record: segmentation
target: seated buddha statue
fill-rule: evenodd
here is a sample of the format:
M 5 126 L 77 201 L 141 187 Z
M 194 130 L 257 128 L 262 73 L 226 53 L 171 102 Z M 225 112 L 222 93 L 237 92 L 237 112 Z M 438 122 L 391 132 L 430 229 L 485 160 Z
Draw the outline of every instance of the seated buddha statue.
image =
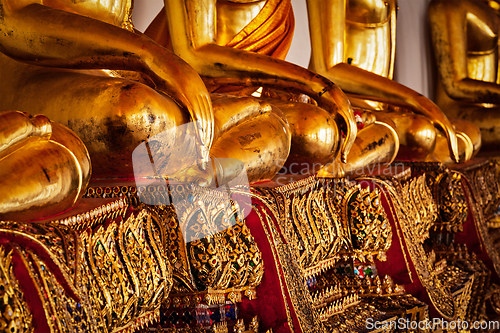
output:
M 400 141 L 399 159 L 423 160 L 432 158 L 447 163 L 457 162 L 466 160 L 478 151 L 481 142 L 479 133 L 472 124 L 465 122 L 451 122 L 445 115 L 431 100 L 407 87 L 392 80 L 394 64 L 395 48 L 396 1 L 336 0 L 317 1 L 307 0 L 311 45 L 310 69 L 334 81 L 348 96 L 354 108 L 372 110 L 377 118 L 382 116 L 392 119 Z M 435 125 L 444 132 L 444 137 L 436 130 Z
M 0 109 L 13 109 L 44 115 L 71 128 L 82 139 L 89 151 L 94 168 L 93 177 L 129 177 L 133 176 L 132 153 L 139 144 L 169 129 L 176 129 L 189 122 L 196 123 L 196 142 L 181 153 L 174 151 L 185 140 L 186 132 L 173 130 L 159 145 L 150 145 L 151 149 L 160 149 L 167 165 L 172 164 L 171 169 L 182 168 L 184 155 L 190 161 L 193 153 L 199 157 L 201 175 L 207 168 L 208 159 L 230 157 L 243 161 L 250 181 L 269 179 L 280 170 L 290 151 L 291 129 L 283 112 L 265 101 L 246 97 L 226 97 L 213 105 L 204 83 L 197 73 L 211 77 L 217 85 L 231 83 L 267 85 L 308 93 L 317 100 L 318 105 L 302 103 L 300 113 L 314 112 L 315 123 L 308 122 L 313 138 L 303 145 L 316 157 L 331 162 L 341 151 L 344 161 L 356 135 L 356 126 L 351 108 L 344 94 L 332 82 L 305 69 L 263 56 L 242 51 L 222 52 L 211 44 L 201 47 L 211 36 L 214 25 L 207 20 L 207 28 L 194 35 L 187 30 L 204 25 L 193 20 L 207 19 L 207 11 L 200 12 L 197 8 L 216 8 L 199 2 L 167 1 L 170 16 L 179 15 L 173 32 L 176 52 L 187 60 L 189 65 L 177 56 L 146 36 L 134 30 L 131 21 L 132 3 L 126 0 L 108 1 L 89 0 L 79 1 L 62 0 L 47 2 L 39 0 L 23 1 L 1 0 L 0 30 L 9 32 L 0 36 Z M 189 47 L 192 41 L 203 50 L 204 63 L 194 60 Z M 258 12 L 265 2 L 260 1 L 249 4 L 252 13 Z M 343 138 L 338 130 L 336 121 L 342 124 Z M 261 67 L 249 70 L 254 63 L 262 63 Z M 240 169 L 222 165 L 224 170 Z M 233 28 L 229 22 L 219 25 Z
M 327 176 L 340 176 L 347 170 L 333 152 L 338 149 L 335 137 L 340 131 L 342 163 L 347 161 L 351 169 L 375 162 L 391 162 L 399 146 L 393 127 L 370 119 L 366 130 L 356 131 L 356 123 L 344 94 L 328 79 L 306 69 L 283 60 L 290 46 L 294 23 L 291 0 L 255 0 L 251 1 L 229 0 L 205 1 L 175 0 L 164 2 L 165 6 L 145 32 L 151 38 L 172 51 L 186 61 L 202 76 L 210 92 L 217 93 L 217 98 L 222 100 L 232 95 L 251 95 L 260 87 L 264 87 L 264 92 L 258 98 L 283 112 L 292 134 L 290 154 L 285 163 L 287 170 L 313 173 L 328 163 L 340 167 L 331 169 Z M 234 146 L 224 146 L 226 153 L 233 156 Z M 216 143 L 212 149 L 219 151 L 223 147 Z M 338 119 L 339 113 L 343 119 Z
M 500 142 L 500 127 L 499 123 L 500 99 L 500 87 L 498 47 L 499 22 L 498 11 L 500 4 L 496 1 L 470 0 L 458 0 L 454 1 L 432 0 L 429 6 L 428 13 L 438 75 L 436 87 L 436 102 L 447 115 L 469 121 L 480 127 L 484 148 L 496 148 Z
M 183 173 L 194 179 L 198 176 L 213 179 L 207 170 L 210 157 L 219 158 L 217 149 L 210 153 L 214 139 L 221 148 L 235 146 L 237 134 L 241 137 L 240 144 L 232 150 L 242 153 L 234 156 L 245 163 L 250 181 L 269 179 L 281 168 L 280 161 L 285 160 L 289 152 L 290 135 L 286 120 L 280 111 L 266 103 L 247 98 L 228 98 L 217 104 L 215 111 L 204 83 L 196 72 L 184 61 L 140 32 L 134 30 L 131 21 L 132 2 L 128 0 L 107 1 L 89 0 L 80 1 L 60 0 L 47 2 L 42 0 L 26 1 L 0 0 L 0 13 L 0 110 L 18 110 L 32 114 L 42 114 L 70 128 L 82 139 L 91 156 L 94 178 L 130 178 L 134 175 L 132 154 L 137 146 L 160 133 L 168 132 L 159 145 L 149 145 L 155 156 L 163 155 L 169 169 L 181 169 L 191 162 L 194 153 L 200 163 L 192 167 L 200 172 Z M 339 104 L 332 99 L 324 99 L 330 101 L 332 110 L 351 111 L 345 99 Z M 194 133 L 185 133 L 182 125 L 195 124 L 194 137 L 186 148 L 185 141 Z M 332 90 L 339 96 L 344 96 L 336 87 L 325 87 L 325 95 Z M 219 165 L 222 169 L 231 170 L 231 165 Z M 181 152 L 176 150 L 180 145 L 187 150 Z M 230 115 L 226 110 L 237 110 Z

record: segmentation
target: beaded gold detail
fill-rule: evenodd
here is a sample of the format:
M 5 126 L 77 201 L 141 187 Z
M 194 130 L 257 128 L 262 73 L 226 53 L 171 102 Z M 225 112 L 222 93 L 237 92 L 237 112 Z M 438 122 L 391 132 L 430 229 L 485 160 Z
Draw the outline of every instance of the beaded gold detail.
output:
M 86 198 L 120 198 L 137 199 L 137 188 L 134 186 L 89 186 L 86 192 L 83 197 Z M 136 205 L 136 202 L 132 202 L 132 204 Z
M 223 305 L 229 302 L 234 304 L 242 301 L 244 294 L 249 300 L 256 299 L 256 289 L 249 287 L 244 287 L 235 289 L 230 288 L 226 290 L 216 290 L 209 288 L 203 291 L 196 291 L 184 293 L 173 291 L 168 300 L 164 302 L 166 308 L 173 307 L 171 308 L 188 307 L 195 307 L 201 304 L 212 305 Z
M 128 205 L 129 200 L 125 197 L 102 205 L 84 213 L 71 216 L 60 220 L 56 220 L 51 223 L 56 224 L 61 224 L 70 226 L 76 230 L 82 230 L 88 228 L 92 228 L 105 222 L 103 221 L 115 219 L 119 216 L 123 217 L 128 208 L 129 204 Z

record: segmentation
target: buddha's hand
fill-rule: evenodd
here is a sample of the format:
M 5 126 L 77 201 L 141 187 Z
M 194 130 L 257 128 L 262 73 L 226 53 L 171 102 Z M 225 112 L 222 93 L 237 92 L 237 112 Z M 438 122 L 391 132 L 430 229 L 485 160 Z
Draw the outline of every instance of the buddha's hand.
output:
M 457 138 L 456 132 L 453 125 L 439 107 L 430 100 L 424 96 L 420 95 L 415 97 L 413 101 L 410 101 L 415 107 L 418 112 L 428 117 L 432 121 L 434 125 L 438 125 L 444 132 L 447 139 L 450 155 L 455 162 L 459 164 L 459 156 Z M 471 156 L 473 152 L 467 151 L 466 156 Z
M 319 81 L 321 85 L 320 89 L 316 88 L 315 91 L 320 91 L 313 97 L 317 100 L 318 105 L 329 111 L 337 116 L 342 118 L 344 123 L 339 127 L 343 138 L 341 149 L 341 160 L 343 163 L 347 163 L 347 157 L 354 143 L 357 133 L 357 125 L 354 113 L 348 99 L 341 89 L 329 80 L 321 76 L 317 75 L 315 78 Z
M 146 72 L 156 85 L 157 90 L 173 98 L 180 106 L 185 108 L 191 116 L 191 120 L 195 122 L 198 143 L 197 149 L 200 162 L 199 164 L 204 170 L 209 159 L 209 152 L 212 144 L 214 133 L 214 115 L 210 96 L 204 83 L 194 69 L 181 59 L 172 53 L 164 49 L 157 53 L 146 57 Z

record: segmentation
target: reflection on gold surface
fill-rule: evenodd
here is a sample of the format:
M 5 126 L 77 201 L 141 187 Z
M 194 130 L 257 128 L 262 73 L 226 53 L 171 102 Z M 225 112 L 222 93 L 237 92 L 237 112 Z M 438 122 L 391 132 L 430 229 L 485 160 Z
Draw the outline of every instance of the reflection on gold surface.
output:
M 205 85 L 196 72 L 183 61 L 142 34 L 132 29 L 130 19 L 132 0 L 42 1 L 20 1 L 4 0 L 0 20 L 0 30 L 13 32 L 0 35 L 1 52 L 0 57 L 0 110 L 16 109 L 36 114 L 40 113 L 73 129 L 86 145 L 93 160 L 96 177 L 129 177 L 133 175 L 131 155 L 136 146 L 149 137 L 196 119 L 197 133 L 197 144 L 194 149 L 198 159 L 207 161 L 213 138 L 213 110 Z

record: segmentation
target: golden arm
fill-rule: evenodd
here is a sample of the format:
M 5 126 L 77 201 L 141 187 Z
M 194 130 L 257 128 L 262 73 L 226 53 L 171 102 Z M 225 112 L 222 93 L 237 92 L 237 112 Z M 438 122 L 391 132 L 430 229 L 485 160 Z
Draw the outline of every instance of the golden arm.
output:
M 204 158 L 208 158 L 208 152 L 212 144 L 213 132 L 213 112 L 209 95 L 203 82 L 199 76 L 188 64 L 141 33 L 136 34 L 112 25 L 86 17 L 37 4 L 32 4 L 11 12 L 0 0 L 0 29 L 0 51 L 17 60 L 41 66 L 74 69 L 102 69 L 131 70 L 141 72 L 149 76 L 153 81 L 157 90 L 173 98 L 177 103 L 186 108 L 194 120 L 199 120 L 202 128 L 200 152 Z
M 492 26 L 496 26 L 498 31 L 498 20 L 494 18 L 494 14 L 485 18 L 481 11 L 493 11 L 485 5 L 482 10 L 477 7 L 483 3 L 475 4 L 460 2 L 438 1 L 432 1 L 428 12 L 434 49 L 438 63 L 438 71 L 445 91 L 451 98 L 456 99 L 473 102 L 487 102 L 500 104 L 500 85 L 495 83 L 477 80 L 469 78 L 467 67 L 467 51 L 468 51 L 466 30 L 464 27 L 468 13 L 471 13 L 481 19 L 488 20 L 495 19 L 493 22 L 489 22 Z
M 408 108 L 429 118 L 434 123 L 439 125 L 444 131 L 448 140 L 450 154 L 458 163 L 458 147 L 456 134 L 451 123 L 438 106 L 426 97 L 407 87 L 387 78 L 348 64 L 344 62 L 344 50 L 345 10 L 345 0 L 307 0 L 309 22 L 316 22 L 310 25 L 311 45 L 312 50 L 309 68 L 333 81 L 347 93 L 358 95 L 357 97 L 388 103 Z
M 344 162 L 348 153 L 353 144 L 357 131 L 355 119 L 348 100 L 340 89 L 329 80 L 306 69 L 281 60 L 251 52 L 239 50 L 229 47 L 219 46 L 214 43 L 215 37 L 215 0 L 164 0 L 165 8 L 170 27 L 173 49 L 175 53 L 185 60 L 201 75 L 218 84 L 241 84 L 258 86 L 259 85 L 276 87 L 286 90 L 292 90 L 307 94 L 316 100 L 318 104 L 332 114 L 342 117 L 346 127 L 346 136 L 341 148 L 341 155 Z

